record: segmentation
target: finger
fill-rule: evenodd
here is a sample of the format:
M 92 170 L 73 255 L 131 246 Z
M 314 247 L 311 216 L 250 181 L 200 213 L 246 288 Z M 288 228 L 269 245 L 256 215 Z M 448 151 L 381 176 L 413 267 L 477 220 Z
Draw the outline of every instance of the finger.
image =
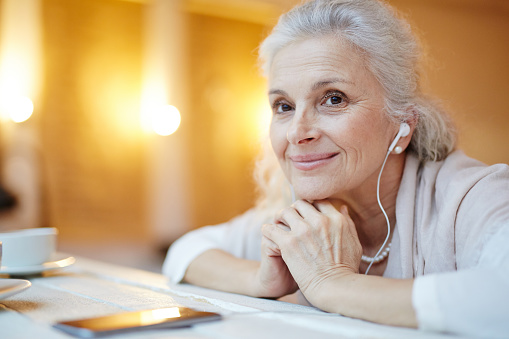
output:
M 319 211 L 333 220 L 338 220 L 340 225 L 344 225 L 345 229 L 347 229 L 354 237 L 358 239 L 358 235 L 356 227 L 354 222 L 349 213 L 348 205 L 342 205 L 338 211 L 330 201 L 326 200 L 321 200 L 319 201 L 315 201 L 314 204 Z
M 311 202 L 304 200 L 298 200 L 292 204 L 292 206 L 299 214 L 303 219 L 316 217 L 316 215 L 320 213 L 319 212 L 315 206 Z
M 277 223 L 276 225 L 281 229 L 288 232 L 292 230 L 291 229 L 290 227 L 286 225 L 281 223 Z
M 262 248 L 265 254 L 268 256 L 272 257 L 277 256 L 281 256 L 281 253 L 279 248 L 275 242 L 264 236 L 262 238 Z
M 331 202 L 327 200 L 322 200 L 314 202 L 314 206 L 323 214 L 333 218 L 339 217 L 346 224 L 350 227 L 355 227 L 355 224 L 350 216 L 349 211 L 347 205 L 343 205 L 337 210 Z
M 284 237 L 288 235 L 288 231 L 284 230 L 280 225 L 274 224 L 265 224 L 262 228 L 262 235 L 272 242 L 273 243 L 279 248 L 281 247 L 279 245 L 284 238 Z
M 279 210 L 276 214 L 274 218 L 274 223 L 279 223 L 285 225 L 286 225 L 286 222 L 282 216 L 286 208 Z
M 277 216 L 276 219 L 276 223 L 284 225 L 292 229 L 296 227 L 305 227 L 306 225 L 303 219 L 303 218 L 296 209 L 292 206 L 291 206 L 280 211 Z
M 343 205 L 340 209 L 341 214 L 344 216 L 346 220 L 348 225 L 353 233 L 356 235 L 357 235 L 357 230 L 355 226 L 355 224 L 349 213 L 349 210 L 347 206 L 345 205 Z
M 346 227 L 350 233 L 357 245 L 360 246 L 360 241 L 358 237 L 358 234 L 357 229 L 354 222 L 349 213 L 349 208 L 345 205 L 343 205 L 339 210 L 343 217 L 346 222 Z
M 319 211 L 324 214 L 329 215 L 333 215 L 338 213 L 339 212 L 329 200 L 319 200 L 313 202 L 313 206 Z

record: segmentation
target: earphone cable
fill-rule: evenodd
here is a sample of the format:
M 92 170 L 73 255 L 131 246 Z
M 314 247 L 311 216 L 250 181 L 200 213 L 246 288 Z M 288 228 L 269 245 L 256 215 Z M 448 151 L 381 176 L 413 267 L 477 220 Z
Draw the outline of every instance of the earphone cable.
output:
M 381 176 L 385 166 L 386 162 L 391 151 L 389 150 L 386 155 L 384 160 L 378 177 L 377 184 L 377 201 L 380 208 L 386 220 L 387 226 L 388 229 L 386 238 L 384 242 L 374 257 L 375 259 L 380 254 L 385 247 L 389 239 L 390 235 L 390 222 L 385 210 L 380 200 L 380 186 Z M 367 275 L 370 269 L 374 262 L 375 261 L 372 261 L 366 270 L 365 275 Z

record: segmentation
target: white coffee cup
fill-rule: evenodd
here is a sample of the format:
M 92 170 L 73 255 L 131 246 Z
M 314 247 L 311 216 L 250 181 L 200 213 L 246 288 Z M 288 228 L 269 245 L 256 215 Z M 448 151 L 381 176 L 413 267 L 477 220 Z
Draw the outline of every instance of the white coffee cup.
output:
M 32 228 L 0 233 L 0 241 L 2 244 L 1 265 L 7 267 L 35 266 L 40 265 L 51 260 L 56 250 L 56 246 L 58 231 L 56 228 L 46 227 L 41 228 Z

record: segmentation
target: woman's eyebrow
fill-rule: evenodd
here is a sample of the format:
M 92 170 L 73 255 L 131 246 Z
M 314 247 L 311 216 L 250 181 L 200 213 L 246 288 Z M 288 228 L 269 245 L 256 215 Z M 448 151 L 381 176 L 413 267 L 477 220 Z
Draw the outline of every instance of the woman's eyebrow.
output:
M 329 78 L 331 79 L 327 79 L 316 82 L 312 87 L 313 92 L 314 91 L 327 86 L 328 85 L 338 83 L 343 83 L 350 84 L 354 85 L 354 82 L 341 78 Z M 275 94 L 283 96 L 288 96 L 288 95 L 285 91 L 278 89 L 272 89 L 267 93 L 270 95 L 275 95 Z
M 268 94 L 271 95 L 277 94 L 278 95 L 284 96 L 288 96 L 288 95 L 285 91 L 277 89 L 271 89 L 273 90 L 269 90 Z
M 353 82 L 342 78 L 332 78 L 330 79 L 326 79 L 315 83 L 312 88 L 313 91 L 324 87 L 331 84 L 340 83 L 354 84 Z

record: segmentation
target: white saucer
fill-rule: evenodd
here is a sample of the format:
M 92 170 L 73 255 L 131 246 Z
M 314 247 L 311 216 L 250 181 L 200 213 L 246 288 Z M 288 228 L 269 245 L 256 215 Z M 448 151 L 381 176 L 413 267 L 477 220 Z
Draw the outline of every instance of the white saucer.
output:
M 9 266 L 11 267 L 3 266 L 0 267 L 0 274 L 20 275 L 24 275 L 37 274 L 46 271 L 60 269 L 72 265 L 77 260 L 71 256 L 70 257 L 62 258 L 52 261 L 43 263 L 43 264 L 31 266 Z
M 9 297 L 13 295 L 21 292 L 31 286 L 30 282 L 26 280 L 16 279 L 0 279 L 0 299 L 3 299 Z

